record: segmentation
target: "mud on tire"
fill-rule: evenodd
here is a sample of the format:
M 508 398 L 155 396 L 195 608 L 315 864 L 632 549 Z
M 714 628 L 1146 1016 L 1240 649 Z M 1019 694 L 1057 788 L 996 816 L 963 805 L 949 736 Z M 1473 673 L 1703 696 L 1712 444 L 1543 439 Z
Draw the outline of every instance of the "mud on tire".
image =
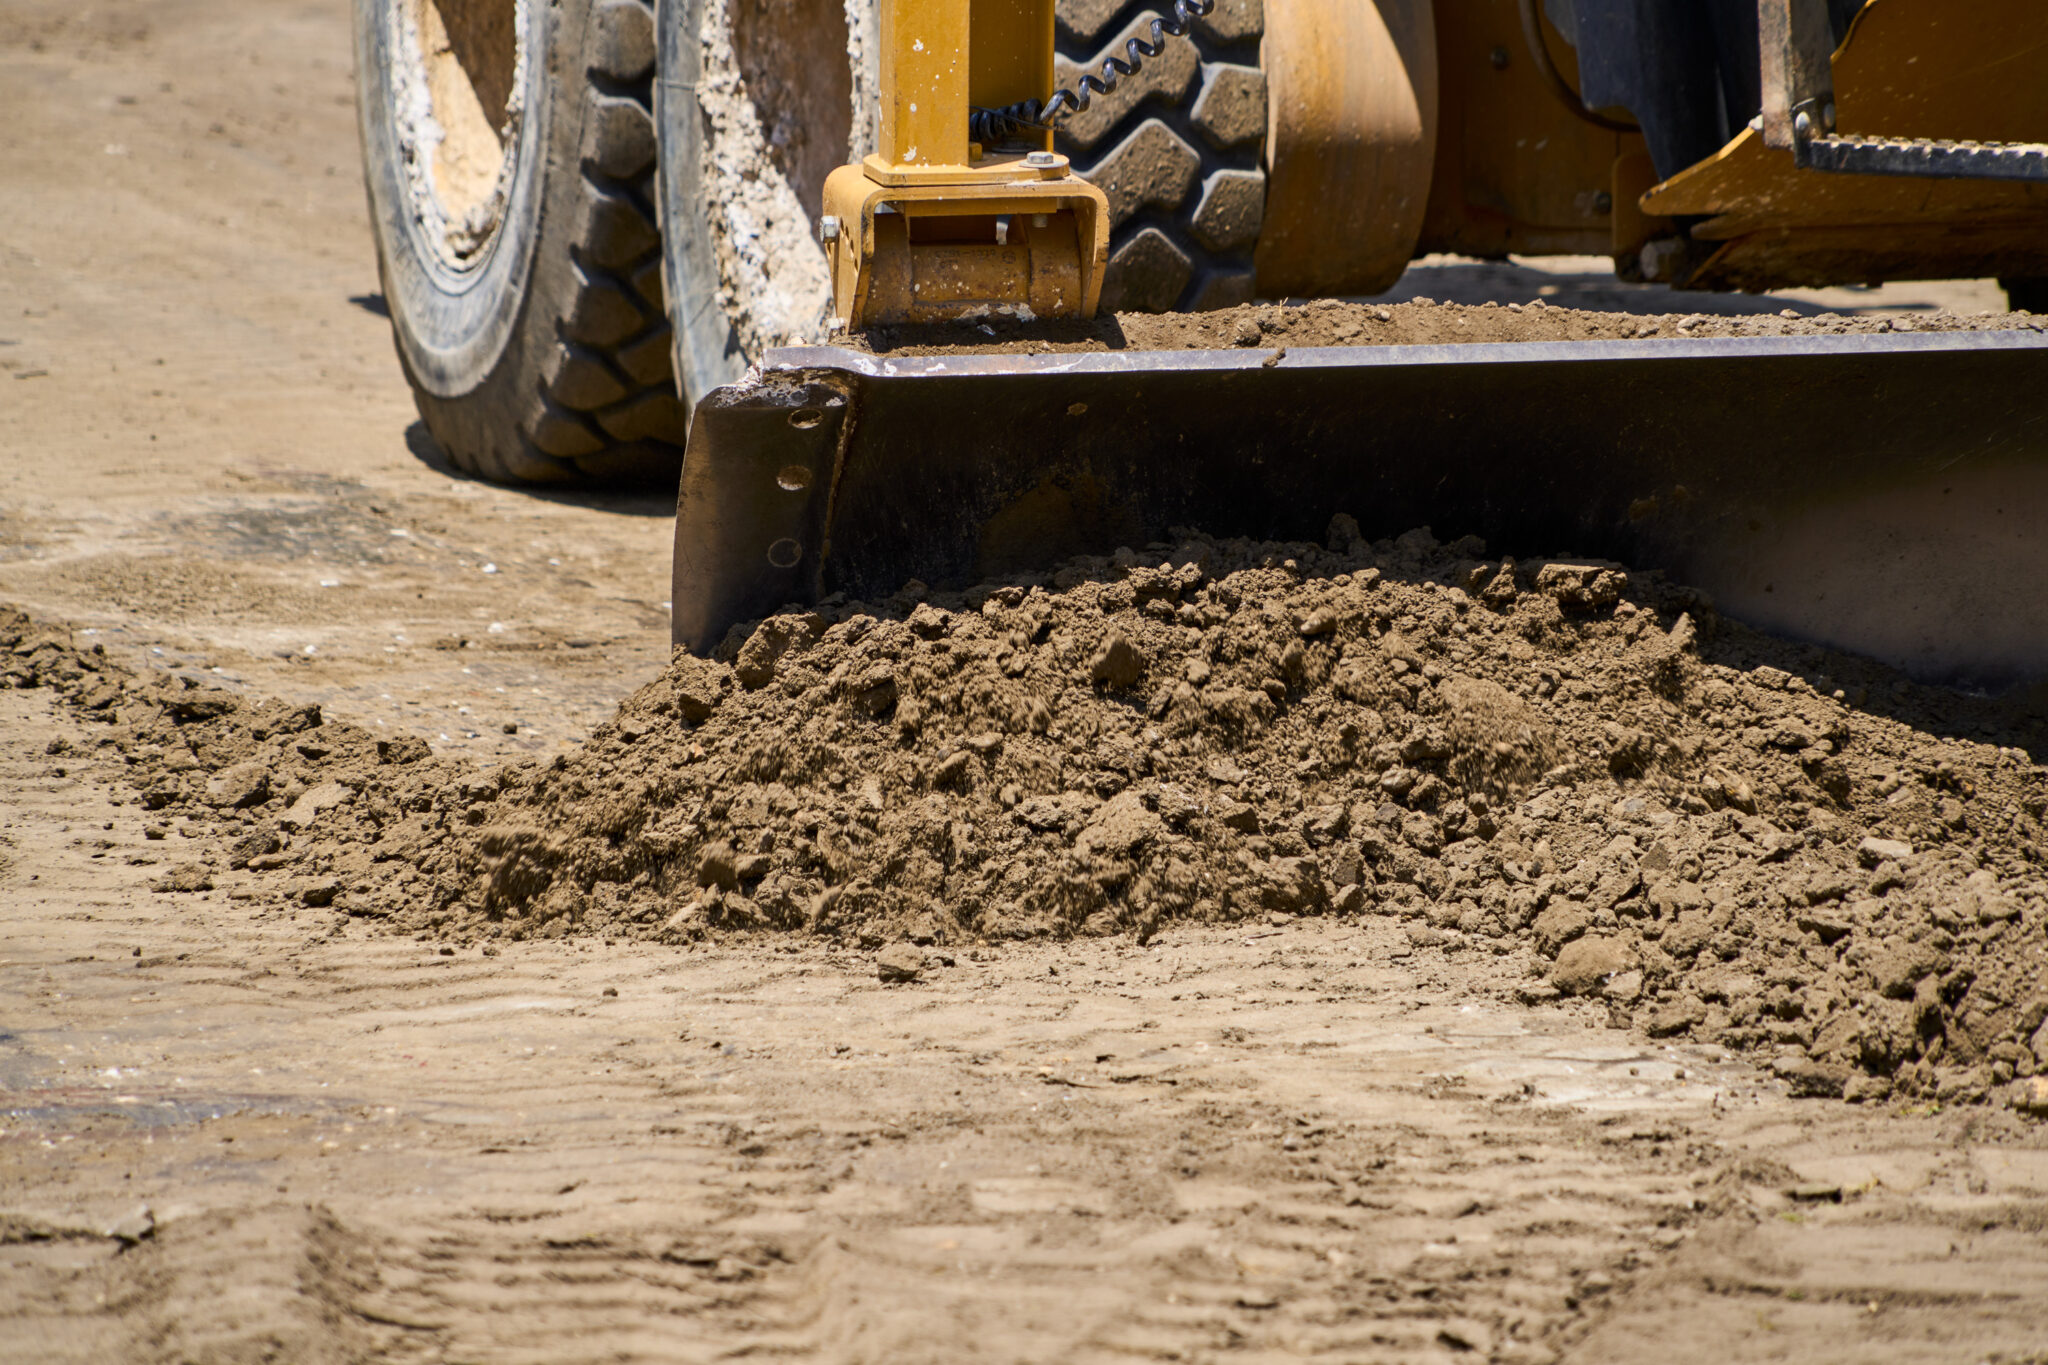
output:
M 1059 142 L 1080 172 L 1108 194 L 1113 222 L 1111 255 L 1101 304 L 1107 310 L 1155 312 L 1217 308 L 1246 302 L 1254 296 L 1252 251 L 1261 224 L 1266 185 L 1262 157 L 1267 111 L 1266 81 L 1258 56 L 1264 16 L 1260 0 L 1218 0 L 1212 15 L 1197 25 L 1189 41 L 1169 38 L 1165 50 L 1107 96 L 1095 96 L 1088 111 L 1064 119 Z M 1169 7 L 1142 0 L 1058 0 L 1056 81 L 1069 88 L 1083 71 L 1098 71 L 1105 55 L 1123 55 L 1125 39 L 1149 33 L 1145 20 Z
M 457 466 L 485 477 L 522 482 L 674 480 L 688 419 L 673 382 L 655 203 L 656 136 L 652 110 L 655 50 L 653 0 L 356 0 L 355 35 L 360 129 L 380 273 L 400 357 L 427 429 Z

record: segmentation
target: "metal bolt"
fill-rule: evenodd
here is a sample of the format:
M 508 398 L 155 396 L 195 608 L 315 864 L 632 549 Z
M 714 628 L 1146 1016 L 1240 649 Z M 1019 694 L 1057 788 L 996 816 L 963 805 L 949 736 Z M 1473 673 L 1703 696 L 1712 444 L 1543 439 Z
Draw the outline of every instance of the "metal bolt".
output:
M 1060 164 L 1060 158 L 1054 153 L 1043 151 L 1034 151 L 1027 154 L 1024 159 L 1024 165 L 1035 168 L 1051 168 Z
M 1812 120 L 1807 112 L 1802 111 L 1796 114 L 1794 121 L 1794 132 L 1796 137 L 1803 139 L 1810 137 L 1812 132 Z
M 1490 51 L 1489 60 L 1492 68 L 1497 71 L 1505 70 L 1509 67 L 1510 56 L 1506 46 L 1496 46 Z
M 837 215 L 824 215 L 819 221 L 819 237 L 821 242 L 828 243 L 834 242 L 838 239 L 841 229 L 841 222 Z
M 1821 113 L 1821 120 L 1823 128 L 1828 131 L 1832 132 L 1836 125 L 1836 111 L 1833 103 L 1829 102 L 1823 106 Z
M 1611 212 L 1613 207 L 1613 198 L 1609 191 L 1601 190 L 1594 195 L 1593 202 L 1595 212 L 1599 214 L 1606 214 Z

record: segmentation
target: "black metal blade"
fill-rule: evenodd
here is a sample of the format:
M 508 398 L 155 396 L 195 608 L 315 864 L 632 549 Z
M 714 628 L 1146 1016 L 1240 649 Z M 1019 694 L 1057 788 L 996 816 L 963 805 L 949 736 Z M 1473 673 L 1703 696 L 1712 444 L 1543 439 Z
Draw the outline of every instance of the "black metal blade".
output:
M 1350 512 L 1370 538 L 1429 524 L 1442 539 L 1475 533 L 1497 554 L 1594 554 L 1690 577 L 1764 625 L 1913 659 L 1920 672 L 2048 673 L 2048 338 L 2029 330 L 1763 338 L 893 358 L 820 347 L 770 352 L 756 379 L 713 392 L 697 409 L 680 491 L 674 602 L 676 641 L 702 650 L 734 623 L 840 589 L 856 598 L 891 594 L 910 578 L 957 587 L 1087 552 L 1163 539 L 1169 526 L 1281 540 L 1320 540 L 1335 512 Z M 1913 555 L 1914 583 L 1880 617 L 1916 610 L 1938 640 L 1922 646 L 1831 627 L 1853 608 L 1809 602 L 1814 584 L 1748 583 L 1745 560 L 1789 563 L 1786 536 L 1821 536 L 1830 591 L 1882 594 L 1899 536 L 1840 521 L 1830 509 L 1927 497 L 1990 477 L 1994 503 L 2011 494 L 1995 547 L 1958 547 L 1941 583 L 1927 581 L 1927 554 Z M 2005 625 L 1963 627 L 1991 615 Z

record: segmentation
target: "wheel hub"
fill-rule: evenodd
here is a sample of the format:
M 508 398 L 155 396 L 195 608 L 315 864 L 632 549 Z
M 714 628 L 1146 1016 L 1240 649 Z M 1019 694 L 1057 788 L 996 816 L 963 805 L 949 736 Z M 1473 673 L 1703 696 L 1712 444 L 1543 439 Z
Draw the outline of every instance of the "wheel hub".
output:
M 526 0 L 392 0 L 397 10 L 394 85 L 400 96 L 398 124 L 405 151 L 416 219 L 444 264 L 460 269 L 471 266 L 484 254 L 504 214 L 522 119 Z

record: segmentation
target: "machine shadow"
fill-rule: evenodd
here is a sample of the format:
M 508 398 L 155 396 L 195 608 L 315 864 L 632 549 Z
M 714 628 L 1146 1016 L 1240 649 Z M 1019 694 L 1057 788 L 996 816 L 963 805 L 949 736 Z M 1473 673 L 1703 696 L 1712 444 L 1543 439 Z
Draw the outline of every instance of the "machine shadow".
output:
M 422 465 L 451 480 L 502 488 L 546 502 L 630 516 L 668 518 L 674 517 L 676 496 L 674 482 L 661 483 L 648 481 L 620 486 L 560 486 L 501 483 L 478 476 L 455 465 L 421 421 L 414 420 L 403 434 L 408 450 Z

